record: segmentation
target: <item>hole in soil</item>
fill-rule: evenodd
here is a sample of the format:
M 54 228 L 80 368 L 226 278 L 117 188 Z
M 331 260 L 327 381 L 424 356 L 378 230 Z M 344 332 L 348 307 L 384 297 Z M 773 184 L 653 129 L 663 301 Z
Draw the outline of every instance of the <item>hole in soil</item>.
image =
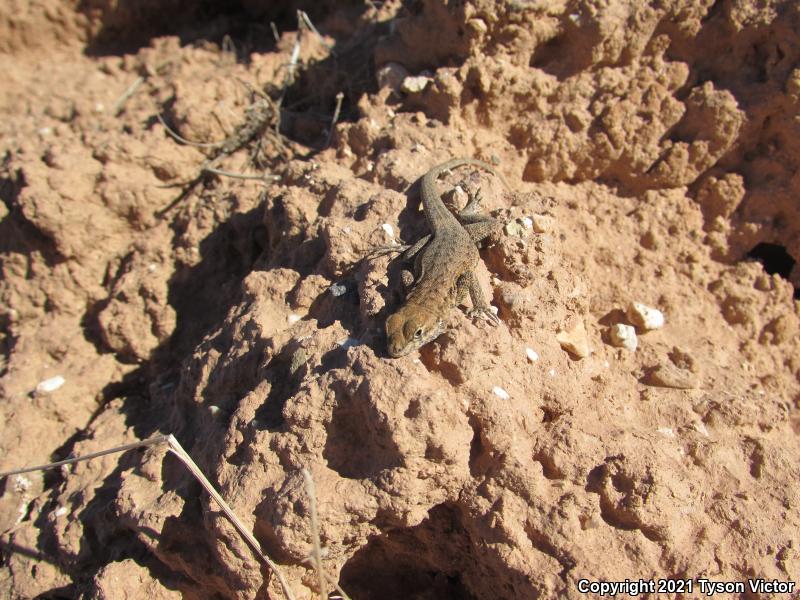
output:
M 788 280 L 792 271 L 795 267 L 796 261 L 787 251 L 784 247 L 778 244 L 762 242 L 758 244 L 746 254 L 747 258 L 756 260 L 762 264 L 766 272 L 771 275 L 776 274 L 783 278 Z M 800 288 L 795 288 L 794 295 L 794 299 L 800 299 Z
M 355 598 L 413 598 L 421 600 L 468 600 L 476 597 L 470 591 L 462 578 L 463 567 L 470 562 L 464 552 L 469 546 L 470 540 L 460 521 L 457 509 L 446 505 L 439 505 L 431 510 L 427 519 L 415 527 L 398 529 L 373 539 L 350 559 L 342 570 L 340 584 Z

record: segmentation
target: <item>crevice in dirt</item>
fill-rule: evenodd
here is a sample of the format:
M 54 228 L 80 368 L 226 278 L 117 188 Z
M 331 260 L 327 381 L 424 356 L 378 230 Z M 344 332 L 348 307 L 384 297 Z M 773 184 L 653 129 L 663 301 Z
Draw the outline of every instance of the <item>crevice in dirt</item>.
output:
M 478 597 L 470 589 L 464 576 L 469 564 L 474 561 L 471 537 L 461 523 L 457 508 L 442 504 L 431 509 L 427 518 L 416 527 L 397 529 L 381 536 L 375 536 L 349 559 L 342 569 L 339 583 L 352 597 L 366 600 L 384 598 L 416 598 L 422 600 L 469 600 Z M 380 580 L 380 587 L 374 584 Z
M 335 402 L 328 431 L 323 457 L 329 467 L 343 477 L 350 479 L 365 479 L 375 476 L 384 470 L 403 466 L 403 455 L 396 443 L 392 439 L 389 425 L 368 401 L 368 393 L 360 386 L 353 394 L 344 383 L 333 382 L 332 387 L 335 394 Z
M 525 524 L 525 530 L 526 534 L 535 548 L 539 551 L 553 558 L 560 564 L 562 568 L 558 576 L 566 583 L 569 572 L 576 567 L 576 561 L 569 553 L 562 550 L 552 543 L 543 532 L 539 531 L 529 522 Z
M 246 61 L 250 53 L 271 51 L 275 44 L 270 23 L 274 23 L 279 32 L 296 30 L 297 26 L 297 9 L 305 10 L 313 22 L 322 21 L 335 5 L 332 1 L 316 2 L 312 0 L 289 0 L 268 2 L 204 0 L 199 1 L 171 0 L 165 2 L 128 0 L 112 3 L 101 0 L 81 0 L 76 11 L 90 20 L 90 41 L 86 48 L 86 54 L 92 56 L 119 55 L 133 53 L 149 44 L 152 39 L 169 35 L 177 35 L 182 45 L 209 42 L 232 46 L 236 50 L 238 59 Z
M 7 254 L 21 254 L 27 256 L 29 262 L 34 259 L 33 254 L 41 256 L 47 266 L 51 268 L 64 262 L 64 258 L 58 253 L 52 239 L 44 233 L 26 218 L 19 206 L 17 199 L 20 192 L 25 186 L 24 175 L 20 173 L 10 174 L 5 165 L 0 175 L 0 200 L 5 206 L 8 213 L 0 222 L 0 256 Z M 0 268 L 2 268 L 2 260 L 0 260 Z
M 791 256 L 783 245 L 774 243 L 760 242 L 749 251 L 745 256 L 749 259 L 755 260 L 763 265 L 765 271 L 771 275 L 776 274 L 789 282 L 793 270 L 796 264 L 795 258 Z
M 175 364 L 176 357 L 186 357 L 200 342 L 204 336 L 221 322 L 231 306 L 237 304 L 241 291 L 241 282 L 260 258 L 264 250 L 258 231 L 262 229 L 262 216 L 263 206 L 259 206 L 244 213 L 234 213 L 228 220 L 221 223 L 199 244 L 200 262 L 191 266 L 178 266 L 169 282 L 168 302 L 176 311 L 176 323 L 174 331 L 168 340 L 153 352 L 152 363 L 163 369 Z M 177 225 L 176 238 L 180 238 L 180 225 Z
M 552 457 L 544 451 L 538 451 L 533 458 L 533 459 L 541 465 L 543 474 L 548 480 L 561 480 L 565 479 L 565 475 L 557 466 Z

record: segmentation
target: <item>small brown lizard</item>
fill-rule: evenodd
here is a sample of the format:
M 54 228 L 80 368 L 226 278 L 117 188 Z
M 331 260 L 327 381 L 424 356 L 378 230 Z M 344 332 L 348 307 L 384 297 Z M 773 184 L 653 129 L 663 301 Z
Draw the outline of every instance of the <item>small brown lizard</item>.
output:
M 491 165 L 477 159 L 457 158 L 435 166 L 424 175 L 421 182 L 422 204 L 432 233 L 411 246 L 401 246 L 396 249 L 405 251 L 405 258 L 415 257 L 414 274 L 404 272 L 404 283 L 414 286 L 407 296 L 405 304 L 386 320 L 387 349 L 390 357 L 399 357 L 407 354 L 438 337 L 444 330 L 445 317 L 469 293 L 473 308 L 468 313 L 472 318 L 483 317 L 496 326 L 500 320 L 491 310 L 484 296 L 474 271 L 480 259 L 476 243 L 497 232 L 501 222 L 478 212 L 480 201 L 479 193 L 471 195 L 466 207 L 460 212 L 458 219 L 447 209 L 436 190 L 436 180 L 445 171 L 463 165 L 477 165 L 506 181 Z

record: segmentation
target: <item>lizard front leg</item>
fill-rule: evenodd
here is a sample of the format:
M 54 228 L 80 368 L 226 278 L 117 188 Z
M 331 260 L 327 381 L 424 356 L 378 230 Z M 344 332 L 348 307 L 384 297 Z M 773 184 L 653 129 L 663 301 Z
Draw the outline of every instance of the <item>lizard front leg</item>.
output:
M 491 325 L 496 326 L 501 322 L 498 316 L 494 313 L 486 300 L 477 278 L 473 271 L 468 271 L 460 276 L 456 282 L 456 298 L 458 303 L 462 302 L 468 293 L 473 307 L 466 313 L 470 318 L 475 319 L 483 318 L 487 320 Z

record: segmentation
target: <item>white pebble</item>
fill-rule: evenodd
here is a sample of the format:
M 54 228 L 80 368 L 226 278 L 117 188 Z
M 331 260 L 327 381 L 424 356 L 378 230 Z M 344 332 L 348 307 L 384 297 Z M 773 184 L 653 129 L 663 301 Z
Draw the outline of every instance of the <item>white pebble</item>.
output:
M 694 425 L 694 429 L 699 433 L 700 433 L 706 437 L 708 437 L 709 433 L 706 427 L 703 422 L 695 422 Z
M 156 271 L 158 267 L 157 264 L 153 263 L 149 263 L 147 267 L 148 272 L 152 273 Z
M 617 347 L 622 347 L 632 352 L 635 352 L 638 346 L 638 341 L 634 327 L 624 324 L 615 324 L 610 328 L 609 337 L 612 344 Z
M 394 229 L 391 224 L 387 223 L 385 223 L 381 226 L 389 238 L 393 238 L 394 236 Z
M 209 411 L 211 414 L 212 415 L 217 415 L 220 411 L 220 407 L 219 407 L 215 405 L 210 405 L 209 407 Z
M 36 392 L 41 393 L 49 393 L 53 392 L 57 390 L 65 384 L 65 380 L 62 376 L 58 375 L 47 379 L 40 382 L 36 387 Z
M 509 400 L 510 396 L 508 392 L 502 388 L 498 386 L 494 386 L 492 390 L 495 395 L 504 400 Z
M 645 330 L 649 330 L 658 329 L 664 326 L 665 320 L 663 313 L 659 310 L 637 302 L 632 302 L 629 306 L 626 312 L 628 318 L 632 324 Z
M 287 320 L 289 324 L 293 324 L 297 322 L 303 318 L 299 315 L 295 314 L 292 314 L 288 315 Z
M 411 94 L 422 92 L 432 80 L 433 78 L 421 75 L 416 76 L 409 76 L 404 79 L 401 86 L 401 89 L 404 93 Z
M 556 374 L 554 369 L 550 369 L 548 372 L 548 375 L 551 377 L 555 377 L 555 373 Z
M 328 289 L 333 297 L 339 297 L 345 294 L 347 290 L 346 286 L 342 284 L 332 284 Z
M 530 362 L 536 362 L 539 358 L 539 356 L 537 352 L 531 348 L 526 348 L 526 353 L 527 357 Z
M 65 506 L 59 506 L 54 512 L 55 517 L 60 517 L 66 514 L 67 514 L 68 510 Z
M 360 345 L 360 341 L 356 339 L 351 337 L 347 337 L 337 341 L 336 344 L 343 349 L 347 350 L 346 349 Z
M 489 309 L 494 315 L 498 315 L 499 313 L 499 308 L 493 305 L 491 305 L 490 304 Z
M 521 221 L 523 225 L 526 229 L 531 229 L 533 226 L 533 220 L 529 217 L 526 216 L 521 219 Z
M 542 234 L 552 230 L 554 221 L 553 217 L 548 215 L 540 214 L 534 214 L 531 219 L 532 223 L 533 230 L 537 233 Z
M 31 480 L 23 475 L 17 475 L 14 481 L 14 491 L 20 493 L 24 492 L 31 488 L 32 484 Z

